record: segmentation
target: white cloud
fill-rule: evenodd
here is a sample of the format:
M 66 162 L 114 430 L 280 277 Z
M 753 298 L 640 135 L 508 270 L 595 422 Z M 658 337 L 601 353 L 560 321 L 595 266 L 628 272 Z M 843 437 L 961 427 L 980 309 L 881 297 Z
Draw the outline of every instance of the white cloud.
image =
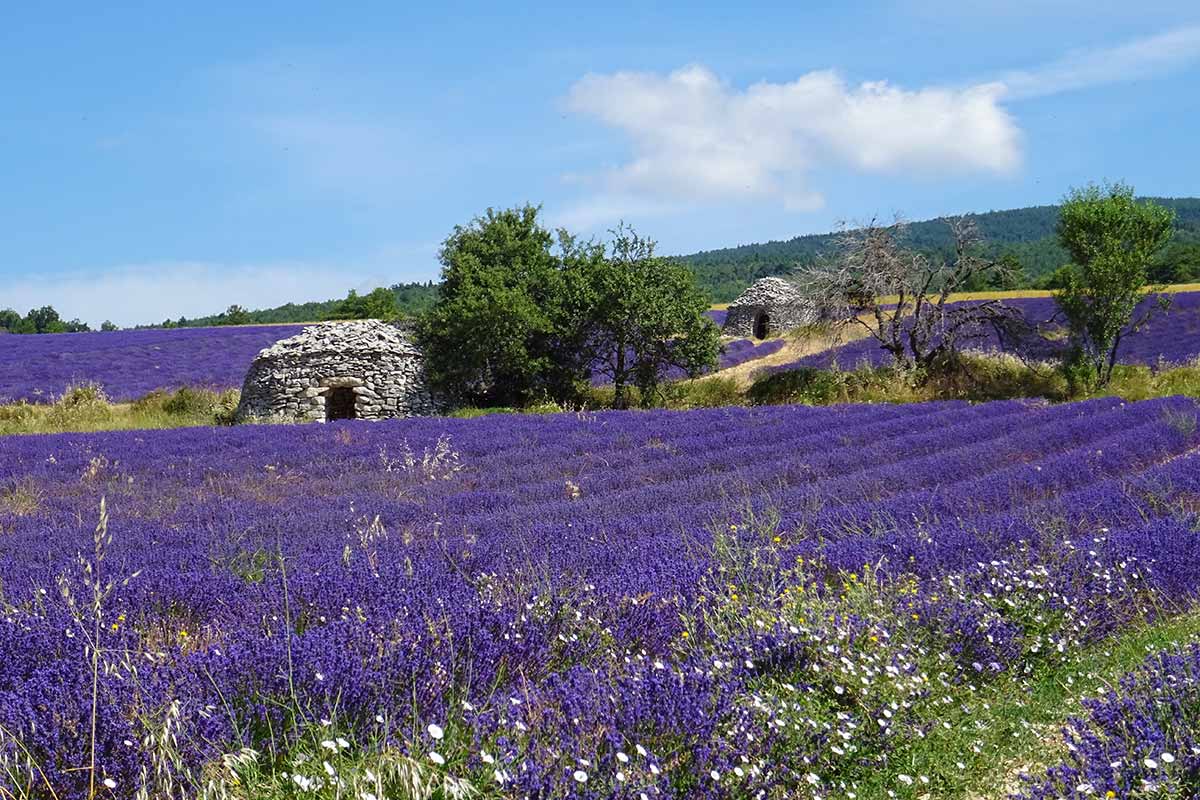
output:
M 1156 35 L 1138 39 L 1115 46 L 1075 51 L 1060 59 L 1030 70 L 1009 72 L 1001 80 L 1006 89 L 1005 98 L 1016 99 L 1044 96 L 1098 85 L 1142 79 L 1193 63 L 1200 62 L 1200 26 L 1187 26 Z
M 997 176 L 1012 174 L 1022 164 L 1022 133 L 1007 103 L 1114 82 L 1145 78 L 1200 61 L 1200 26 L 1188 26 L 1113 46 L 1079 50 L 1041 66 L 959 86 L 932 86 L 908 90 L 882 80 L 850 85 L 834 71 L 814 71 L 787 83 L 760 82 L 741 89 L 731 85 L 702 65 L 691 65 L 670 73 L 624 72 L 585 75 L 568 90 L 566 108 L 623 133 L 631 153 L 623 163 L 573 181 L 591 187 L 591 194 L 557 214 L 587 227 L 630 214 L 679 210 L 697 205 L 755 201 L 803 211 L 821 207 L 822 197 L 813 177 L 818 169 L 940 177 L 970 173 Z
M 865 172 L 914 171 L 937 175 L 961 172 L 1010 173 L 1021 164 L 1020 134 L 1011 116 L 997 104 L 1004 87 L 991 83 L 961 89 L 936 87 L 910 91 L 879 81 L 851 87 L 833 71 L 811 72 L 789 83 L 761 82 L 739 91 L 702 66 L 692 65 L 666 75 L 636 72 L 586 76 L 573 85 L 566 101 L 570 110 L 593 117 L 628 136 L 632 152 L 631 160 L 596 177 L 601 193 L 563 215 L 583 214 L 590 208 L 616 207 L 633 198 L 653 198 L 662 204 L 743 200 L 770 200 L 799 211 L 821 206 L 821 193 L 808 185 L 807 173 L 815 167 L 835 164 Z
M 95 273 L 67 275 L 20 280 L 6 285 L 3 303 L 24 313 L 28 309 L 52 304 L 64 319 L 79 318 L 95 327 L 106 318 L 122 326 L 158 322 L 168 318 L 203 316 L 219 312 L 235 303 L 248 308 L 271 307 L 285 303 L 324 300 L 344 295 L 350 288 L 364 290 L 396 282 L 396 278 L 374 268 L 304 263 L 285 263 L 243 266 L 196 262 L 173 262 L 122 267 Z

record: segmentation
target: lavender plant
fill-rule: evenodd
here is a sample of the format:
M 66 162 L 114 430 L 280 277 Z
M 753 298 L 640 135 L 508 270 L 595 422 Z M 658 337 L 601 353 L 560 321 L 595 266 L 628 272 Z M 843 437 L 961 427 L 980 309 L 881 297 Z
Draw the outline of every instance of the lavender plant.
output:
M 0 794 L 21 797 L 238 797 L 447 796 L 453 792 L 502 797 L 897 797 L 944 796 L 954 784 L 946 764 L 972 769 L 996 755 L 982 735 L 963 738 L 936 759 L 914 756 L 913 746 L 946 724 L 986 719 L 973 698 L 988 687 L 1056 668 L 1116 635 L 1193 608 L 1200 582 L 1197 402 L 1182 397 L 1130 403 L 1109 398 L 1072 404 L 943 402 L 902 406 L 778 407 L 517 416 L 12 437 L 0 441 L 0 487 L 20 487 L 21 500 L 0 504 Z M 91 598 L 76 553 L 95 553 L 95 513 L 103 496 L 107 515 L 103 551 L 102 611 L 56 589 L 65 575 L 75 598 Z

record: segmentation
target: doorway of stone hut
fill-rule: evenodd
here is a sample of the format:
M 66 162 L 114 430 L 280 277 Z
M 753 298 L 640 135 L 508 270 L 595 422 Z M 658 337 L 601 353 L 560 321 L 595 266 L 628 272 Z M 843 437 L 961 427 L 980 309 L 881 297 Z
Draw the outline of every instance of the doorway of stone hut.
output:
M 769 323 L 770 321 L 768 313 L 759 311 L 754 319 L 753 334 L 754 338 L 761 340 L 767 337 L 769 330 Z
M 356 396 L 352 388 L 346 387 L 331 388 L 327 395 L 325 404 L 327 421 L 346 419 L 354 419 L 356 415 Z

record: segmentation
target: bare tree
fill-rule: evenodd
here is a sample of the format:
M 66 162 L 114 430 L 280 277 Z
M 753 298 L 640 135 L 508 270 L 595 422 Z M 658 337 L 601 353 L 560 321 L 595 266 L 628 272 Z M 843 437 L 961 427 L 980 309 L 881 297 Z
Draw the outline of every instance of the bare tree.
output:
M 954 356 L 968 343 L 994 331 L 1003 338 L 1012 334 L 1023 325 L 1019 312 L 995 299 L 950 304 L 950 295 L 977 284 L 984 277 L 1004 278 L 1008 265 L 980 256 L 978 233 L 970 217 L 945 218 L 953 234 L 953 256 L 936 259 L 901 244 L 906 225 L 900 218 L 886 227 L 873 220 L 867 226 L 842 232 L 836 257 L 821 265 L 802 270 L 796 278 L 837 328 L 860 326 L 904 368 L 923 370 Z

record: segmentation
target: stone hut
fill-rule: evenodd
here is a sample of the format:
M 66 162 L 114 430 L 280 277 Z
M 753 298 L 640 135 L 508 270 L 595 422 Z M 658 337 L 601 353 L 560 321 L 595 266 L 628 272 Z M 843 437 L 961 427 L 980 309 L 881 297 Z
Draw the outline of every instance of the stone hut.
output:
M 795 285 L 779 277 L 767 277 L 756 281 L 733 302 L 729 305 L 722 331 L 725 335 L 761 339 L 799 327 L 817 322 L 820 316 L 817 304 L 802 295 Z
M 324 421 L 340 419 L 380 419 L 432 414 L 441 409 L 427 386 L 423 354 L 407 332 L 391 324 L 372 320 L 321 323 L 306 328 L 299 334 L 277 342 L 259 352 L 245 377 L 236 418 L 282 418 L 300 421 Z

